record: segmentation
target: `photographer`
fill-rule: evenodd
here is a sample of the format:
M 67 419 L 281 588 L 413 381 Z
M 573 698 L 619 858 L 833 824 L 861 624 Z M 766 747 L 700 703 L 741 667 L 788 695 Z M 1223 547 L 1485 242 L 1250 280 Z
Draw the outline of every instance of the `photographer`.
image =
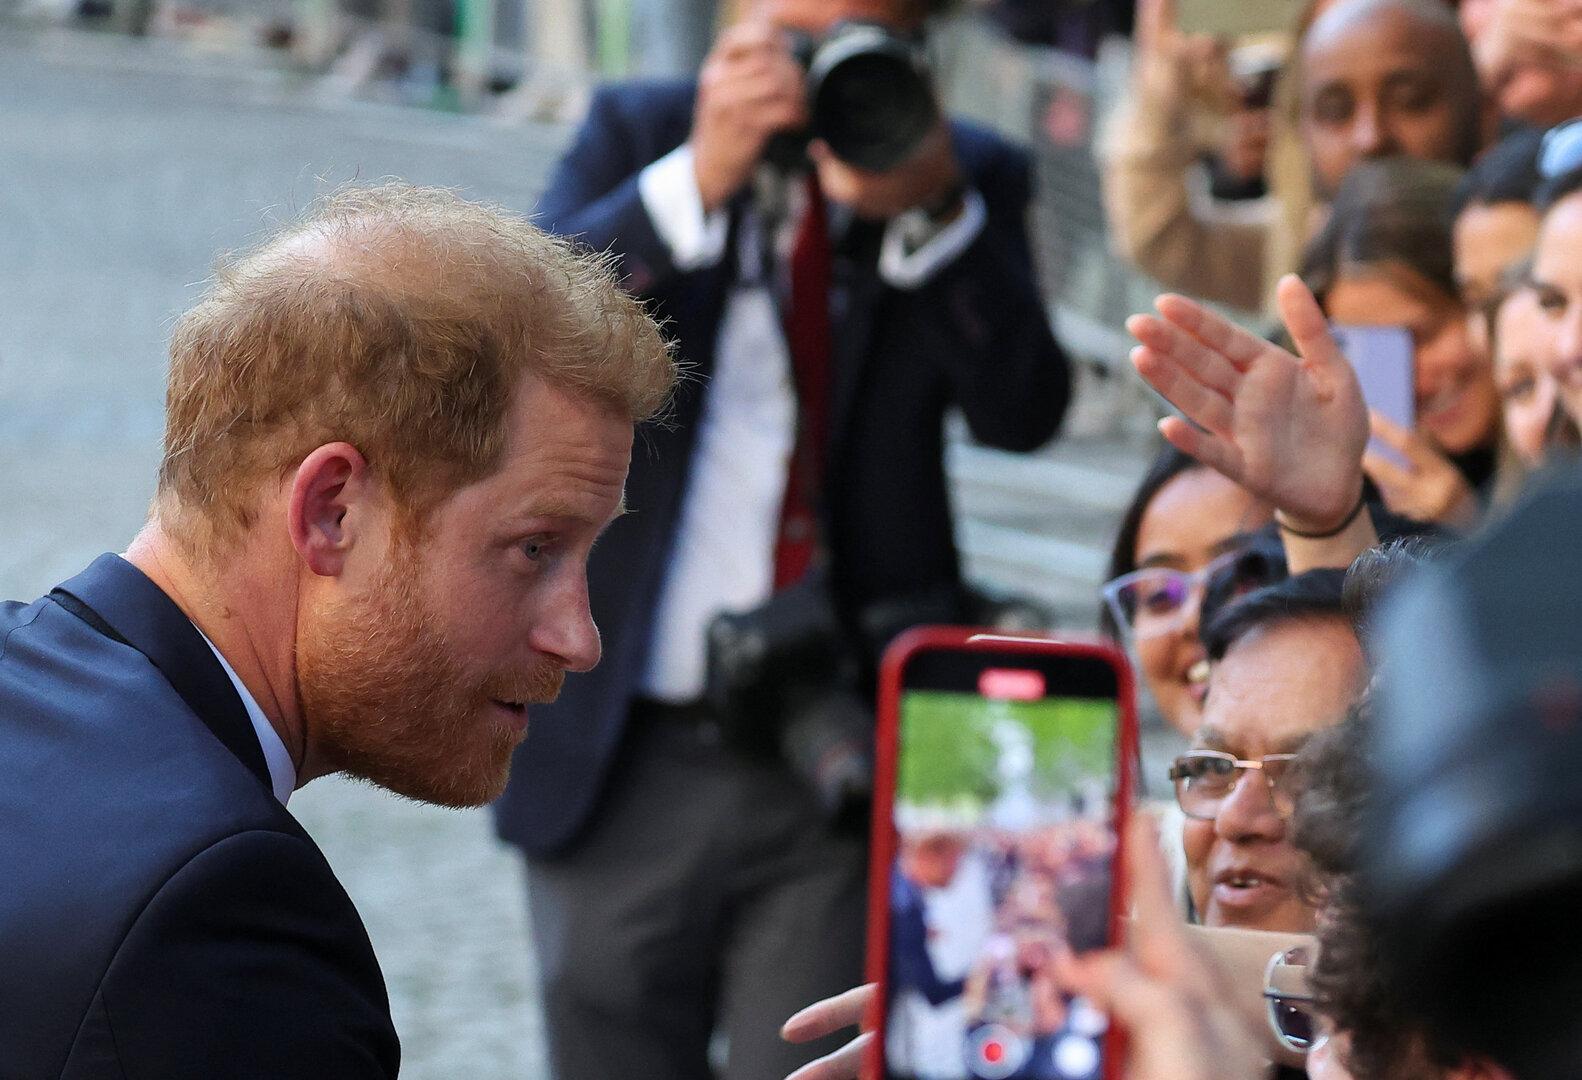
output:
M 775 1032 L 785 1014 L 858 980 L 864 906 L 860 750 L 869 737 L 868 673 L 888 635 L 911 622 L 965 618 L 942 457 L 944 411 L 959 406 L 976 439 L 1010 450 L 1035 449 L 1057 431 L 1069 388 L 1065 361 L 1050 335 L 1032 270 L 1024 219 L 1030 192 L 1027 157 L 994 135 L 938 115 L 919 38 L 925 5 L 901 0 L 768 0 L 720 36 L 697 81 L 637 84 L 601 89 L 538 210 L 545 227 L 612 253 L 627 284 L 664 321 L 692 372 L 667 423 L 643 432 L 626 495 L 633 512 L 610 528 L 593 556 L 591 607 L 604 634 L 605 663 L 539 714 L 496 817 L 501 835 L 524 850 L 554 1071 L 561 1080 L 625 1075 L 640 1061 L 645 1080 L 710 1076 L 710 1044 L 727 1046 L 724 1077 L 781 1076 L 817 1053 L 784 1046 Z

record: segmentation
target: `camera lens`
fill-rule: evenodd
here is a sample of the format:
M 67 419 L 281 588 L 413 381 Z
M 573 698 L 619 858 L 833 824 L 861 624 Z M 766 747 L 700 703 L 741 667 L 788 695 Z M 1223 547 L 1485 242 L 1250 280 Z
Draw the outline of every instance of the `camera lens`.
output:
M 874 172 L 893 169 L 911 155 L 938 119 L 931 87 L 915 46 L 880 29 L 862 26 L 835 33 L 817 52 L 810 67 L 809 80 L 813 129 L 843 162 Z

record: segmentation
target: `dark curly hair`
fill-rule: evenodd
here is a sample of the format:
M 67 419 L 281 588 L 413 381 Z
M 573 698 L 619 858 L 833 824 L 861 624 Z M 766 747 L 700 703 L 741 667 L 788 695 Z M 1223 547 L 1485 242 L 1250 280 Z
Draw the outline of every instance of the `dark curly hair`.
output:
M 1317 930 L 1318 956 L 1308 971 L 1308 983 L 1319 1009 L 1351 1040 L 1345 1063 L 1355 1080 L 1428 1080 L 1458 1062 L 1456 1052 L 1436 1044 L 1422 1029 L 1403 1023 L 1403 997 L 1387 976 L 1375 935 L 1365 920 L 1354 872 L 1364 813 L 1369 795 L 1369 733 L 1372 723 L 1366 698 L 1353 706 L 1343 724 L 1316 734 L 1304 745 L 1297 762 L 1299 793 L 1292 821 L 1292 843 L 1309 857 L 1313 869 L 1304 891 L 1321 913 Z

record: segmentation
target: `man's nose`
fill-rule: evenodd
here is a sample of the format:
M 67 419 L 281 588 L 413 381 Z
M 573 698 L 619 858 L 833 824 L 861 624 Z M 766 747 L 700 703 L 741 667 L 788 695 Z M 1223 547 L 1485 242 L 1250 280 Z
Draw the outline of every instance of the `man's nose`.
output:
M 1378 103 L 1369 101 L 1359 104 L 1352 127 L 1352 145 L 1359 160 L 1390 155 L 1396 152 L 1396 139 Z
M 557 660 L 563 669 L 574 672 L 585 672 L 596 666 L 601 657 L 602 647 L 600 635 L 591 613 L 585 580 L 555 597 L 542 618 L 533 627 L 531 634 L 533 649 Z
M 1284 821 L 1276 805 L 1273 792 L 1262 770 L 1248 769 L 1240 775 L 1230 793 L 1225 797 L 1215 818 L 1215 831 L 1222 838 L 1231 840 L 1252 839 L 1280 840 L 1285 834 Z

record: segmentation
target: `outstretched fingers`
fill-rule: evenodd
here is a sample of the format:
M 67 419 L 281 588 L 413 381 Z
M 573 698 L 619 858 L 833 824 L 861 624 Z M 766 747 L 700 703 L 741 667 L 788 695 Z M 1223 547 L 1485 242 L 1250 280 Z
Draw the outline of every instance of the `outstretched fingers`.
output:
M 1175 294 L 1163 294 L 1157 298 L 1155 305 L 1163 319 L 1222 356 L 1239 370 L 1244 370 L 1271 347 L 1270 343 L 1191 300 Z
M 852 989 L 804 1008 L 786 1021 L 781 1032 L 782 1038 L 794 1043 L 808 1042 L 861 1023 L 872 1004 L 877 992 L 876 984 L 870 983 Z
M 1283 322 L 1304 362 L 1310 371 L 1322 371 L 1327 374 L 1339 368 L 1347 368 L 1347 363 L 1330 330 L 1326 316 L 1309 288 L 1295 274 L 1286 274 L 1279 282 L 1277 288 L 1277 305 Z
M 1243 470 L 1243 460 L 1240 452 L 1229 440 L 1207 432 L 1180 417 L 1171 416 L 1160 420 L 1158 429 L 1164 438 L 1184 453 L 1240 484 Z
M 1233 405 L 1223 394 L 1200 381 L 1192 370 L 1171 354 L 1141 344 L 1132 351 L 1131 360 L 1138 373 L 1167 400 L 1195 423 L 1213 433 L 1226 436 L 1230 435 L 1233 416 Z
M 1126 328 L 1143 346 L 1173 359 L 1197 381 L 1221 394 L 1228 400 L 1233 400 L 1245 373 L 1224 354 L 1206 345 L 1195 337 L 1162 318 L 1145 315 L 1134 315 L 1126 321 Z
M 864 1032 L 843 1047 L 796 1070 L 785 1080 L 853 1080 L 858 1076 L 873 1036 L 872 1032 Z

